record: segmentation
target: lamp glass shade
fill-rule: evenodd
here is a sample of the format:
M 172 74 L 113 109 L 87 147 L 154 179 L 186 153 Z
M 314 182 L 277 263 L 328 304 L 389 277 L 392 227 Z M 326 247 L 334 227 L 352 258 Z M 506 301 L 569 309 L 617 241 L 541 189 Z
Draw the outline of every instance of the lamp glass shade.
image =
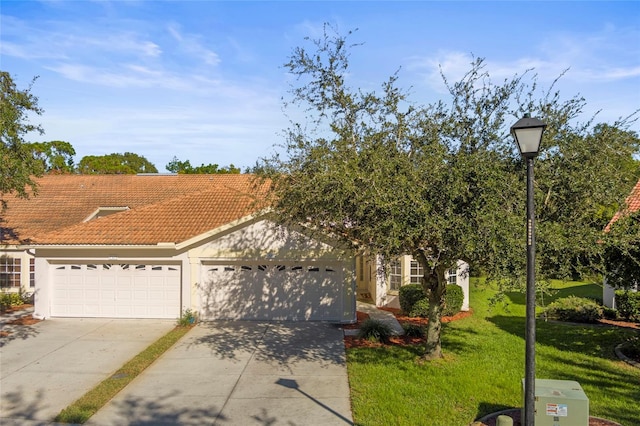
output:
M 542 121 L 535 118 L 531 118 L 528 114 L 525 117 L 517 121 L 510 129 L 512 134 L 516 140 L 521 154 L 526 157 L 535 156 L 538 154 L 542 138 L 542 135 L 547 125 Z
M 543 131 L 545 127 L 536 127 L 532 128 L 528 128 L 514 129 L 513 133 L 514 133 L 520 151 L 522 155 L 529 154 L 537 154 L 539 150 Z

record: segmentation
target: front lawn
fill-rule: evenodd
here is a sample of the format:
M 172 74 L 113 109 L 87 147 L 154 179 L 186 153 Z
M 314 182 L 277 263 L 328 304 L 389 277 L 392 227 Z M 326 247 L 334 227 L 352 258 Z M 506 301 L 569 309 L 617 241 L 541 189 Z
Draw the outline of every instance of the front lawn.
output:
M 425 364 L 416 362 L 423 347 L 405 346 L 391 346 L 374 348 L 360 347 L 346 350 L 354 420 L 359 425 L 402 425 L 463 426 L 484 415 L 503 409 L 521 406 L 521 379 L 524 374 L 524 332 L 525 324 L 523 299 L 513 294 L 508 308 L 501 306 L 490 308 L 488 301 L 494 293 L 489 289 L 478 288 L 477 281 L 472 279 L 471 304 L 475 315 L 462 320 L 443 324 L 443 343 L 444 359 Z M 618 360 L 614 353 L 614 346 L 638 334 L 634 330 L 597 326 L 560 324 L 538 320 L 537 325 L 537 378 L 574 380 L 580 383 L 589 399 L 591 416 L 606 418 L 625 425 L 640 424 L 640 370 Z M 575 291 L 582 296 L 592 293 L 597 297 L 598 285 L 585 283 L 564 284 L 562 293 Z

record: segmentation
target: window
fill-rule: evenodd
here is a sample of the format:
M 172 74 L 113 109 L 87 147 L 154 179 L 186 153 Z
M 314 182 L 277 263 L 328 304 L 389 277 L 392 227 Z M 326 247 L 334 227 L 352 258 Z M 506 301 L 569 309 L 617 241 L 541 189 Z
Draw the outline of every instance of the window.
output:
M 30 273 L 29 278 L 30 276 L 29 284 L 31 288 L 34 288 L 35 286 L 35 259 L 31 258 L 29 264 L 31 265 L 29 266 L 30 270 Z
M 447 277 L 448 284 L 457 284 L 457 268 L 451 268 L 448 272 L 448 279 Z
M 415 284 L 420 284 L 421 280 L 424 275 L 424 269 L 417 261 L 413 260 L 411 261 L 410 276 L 410 283 Z
M 391 263 L 390 267 L 389 282 L 389 289 L 393 291 L 398 291 L 402 283 L 402 265 L 399 259 Z
M 20 287 L 21 269 L 21 259 L 17 258 L 5 257 L 0 257 L 0 288 Z

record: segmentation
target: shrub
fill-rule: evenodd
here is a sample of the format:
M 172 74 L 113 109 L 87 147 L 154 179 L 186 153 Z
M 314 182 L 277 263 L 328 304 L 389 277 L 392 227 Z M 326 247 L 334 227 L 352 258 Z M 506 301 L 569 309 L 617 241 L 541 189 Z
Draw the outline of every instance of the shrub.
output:
M 427 318 L 428 316 L 429 303 L 428 299 L 424 298 L 419 300 L 414 304 L 412 310 L 407 314 L 411 317 L 420 317 Z
M 624 344 L 621 348 L 622 353 L 629 358 L 633 360 L 640 360 L 640 337 L 635 337 Z
M 463 304 L 464 298 L 464 293 L 462 287 L 455 284 L 450 284 L 446 286 L 445 302 L 445 306 L 442 315 L 445 316 L 452 316 L 458 313 L 461 309 Z
M 603 308 L 591 299 L 573 296 L 569 296 L 557 300 L 548 305 L 546 309 L 546 313 L 549 318 L 564 321 L 576 322 L 593 323 L 602 318 L 603 312 Z
M 0 308 L 4 310 L 12 306 L 18 306 L 24 304 L 20 293 L 12 292 L 7 292 L 3 291 L 0 295 Z
M 607 307 L 603 307 L 603 316 L 605 319 L 612 320 L 618 320 L 619 318 L 618 311 L 615 309 Z
M 197 321 L 197 312 L 190 309 L 186 309 L 178 320 L 178 326 L 185 327 L 194 325 Z
M 401 286 L 398 293 L 400 306 L 403 312 L 409 314 L 412 310 L 415 304 L 420 300 L 426 297 L 420 284 L 409 284 L 407 285 Z
M 372 341 L 382 342 L 384 343 L 388 342 L 389 338 L 394 334 L 391 326 L 379 320 L 371 319 L 366 319 L 361 325 L 357 337 L 362 339 L 366 339 Z
M 425 331 L 423 327 L 419 325 L 410 323 L 405 323 L 402 325 L 405 335 L 409 337 L 424 337 L 425 335 Z
M 626 290 L 617 290 L 615 293 L 615 299 L 618 312 L 621 317 L 627 320 L 633 320 L 637 321 L 640 320 L 640 292 L 633 292 Z
M 461 309 L 464 298 L 464 294 L 462 288 L 455 284 L 450 284 L 446 286 L 445 303 L 442 313 L 443 316 L 452 316 L 458 313 Z M 429 303 L 425 296 L 414 303 L 410 311 L 408 311 L 408 315 L 412 317 L 428 317 L 428 313 Z

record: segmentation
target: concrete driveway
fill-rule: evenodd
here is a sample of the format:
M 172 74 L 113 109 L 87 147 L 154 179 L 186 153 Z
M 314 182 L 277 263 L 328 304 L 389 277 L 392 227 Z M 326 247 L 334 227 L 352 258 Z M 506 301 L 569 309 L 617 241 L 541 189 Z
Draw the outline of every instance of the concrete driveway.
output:
M 200 323 L 171 349 L 89 420 L 90 425 L 281 425 L 339 425 L 352 424 L 352 419 L 342 330 L 335 326 L 323 323 L 277 323 L 230 321 L 219 322 Z
M 6 324 L 7 318 L 2 317 L 2 330 L 11 333 L 0 339 L 0 425 L 44 424 L 51 421 L 60 411 L 117 370 L 125 363 L 175 326 L 175 320 L 127 320 L 105 319 L 51 319 L 29 326 L 13 326 Z

